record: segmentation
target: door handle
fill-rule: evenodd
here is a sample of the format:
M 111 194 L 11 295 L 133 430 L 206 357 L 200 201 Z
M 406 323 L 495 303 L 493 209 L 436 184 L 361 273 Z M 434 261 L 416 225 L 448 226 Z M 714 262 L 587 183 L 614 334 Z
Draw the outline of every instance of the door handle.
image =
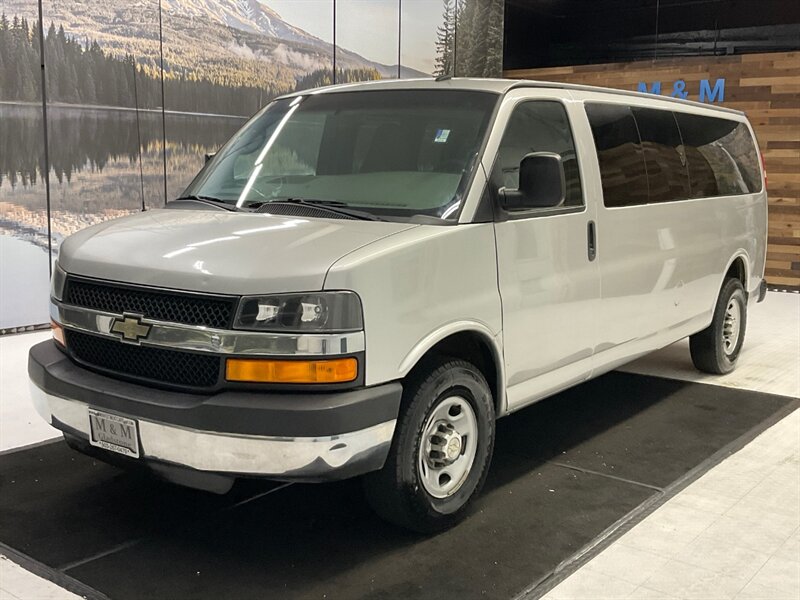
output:
M 596 246 L 596 230 L 594 221 L 589 221 L 587 227 L 588 249 L 588 259 L 590 262 L 595 260 L 597 251 Z

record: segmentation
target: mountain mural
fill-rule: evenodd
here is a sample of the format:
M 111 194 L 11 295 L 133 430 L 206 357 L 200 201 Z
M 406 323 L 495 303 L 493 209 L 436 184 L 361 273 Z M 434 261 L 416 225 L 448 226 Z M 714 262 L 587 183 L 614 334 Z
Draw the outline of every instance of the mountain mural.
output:
M 311 44 L 318 44 L 322 47 L 326 46 L 325 42 L 284 21 L 279 14 L 258 0 L 165 0 L 162 4 L 163 10 L 169 15 L 180 15 L 184 17 L 215 20 L 229 27 L 239 30 L 292 42 Z
M 48 321 L 46 295 L 51 248 L 55 254 L 62 238 L 91 224 L 162 204 L 180 193 L 202 167 L 205 154 L 218 150 L 243 121 L 278 94 L 332 83 L 332 45 L 321 38 L 335 0 L 279 2 L 275 0 L 127 0 L 42 0 L 44 39 L 40 39 L 37 0 L 0 0 L 0 239 L 10 250 L 0 252 L 0 272 L 24 282 L 0 300 L 5 309 L 0 322 L 0 333 Z M 427 0 L 403 3 L 402 35 L 404 60 L 445 74 L 484 75 L 499 73 L 503 0 Z M 397 66 L 370 59 L 393 55 L 372 48 L 389 46 L 375 39 L 397 40 L 390 9 L 385 0 L 358 0 L 336 15 L 342 33 L 360 52 L 337 46 L 337 83 L 397 76 Z M 40 51 L 43 44 L 46 69 L 48 153 L 44 154 Z M 404 66 L 402 78 L 428 75 Z M 322 6 L 328 16 L 304 12 Z M 162 82 L 160 55 L 162 41 L 165 68 Z M 292 17 L 286 20 L 271 7 L 279 7 Z M 304 23 L 315 35 L 294 23 Z
M 265 88 L 278 93 L 292 90 L 300 79 L 315 71 L 331 68 L 332 45 L 283 20 L 278 13 L 259 0 L 162 0 L 162 17 L 165 69 L 167 77 L 206 81 L 223 85 Z M 48 0 L 44 6 L 45 26 L 51 22 L 64 27 L 66 35 L 84 44 L 95 42 L 107 53 L 120 56 L 131 55 L 138 64 L 156 69 L 159 63 L 158 0 Z M 397 65 L 382 64 L 339 46 L 337 50 L 337 68 L 342 69 L 368 69 L 376 71 L 381 77 L 397 77 Z M 18 15 L 32 21 L 37 18 L 35 1 L 27 0 L 3 0 L 3 11 L 8 15 Z M 402 77 L 427 76 L 404 66 Z

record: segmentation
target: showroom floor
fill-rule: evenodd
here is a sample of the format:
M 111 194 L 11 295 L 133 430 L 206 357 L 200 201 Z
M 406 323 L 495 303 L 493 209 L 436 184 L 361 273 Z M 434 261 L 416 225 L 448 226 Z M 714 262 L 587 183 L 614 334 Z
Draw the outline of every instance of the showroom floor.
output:
M 518 597 L 538 597 L 552 587 L 546 598 L 739 598 L 800 599 L 800 413 L 795 400 L 773 414 L 773 422 L 767 419 L 752 436 L 744 435 L 736 438 L 751 442 L 724 461 L 725 454 L 737 450 L 736 444 L 726 444 L 713 462 L 705 461 L 697 467 L 708 471 L 704 474 L 689 472 L 672 484 L 674 488 L 642 484 L 660 492 L 648 500 L 657 510 L 627 509 L 613 525 L 575 550 L 544 578 L 532 574 L 529 588 Z M 764 303 L 752 309 L 746 344 L 738 369 L 727 377 L 713 378 L 698 375 L 692 368 L 684 341 L 640 360 L 626 368 L 630 372 L 800 398 L 800 294 L 770 293 Z M 16 449 L 58 436 L 36 416 L 28 400 L 25 362 L 27 347 L 48 336 L 47 332 L 0 337 L 0 450 Z M 76 596 L 5 559 L 0 559 L 0 598 L 68 598 Z M 474 521 L 479 522 L 495 506 L 507 506 L 495 499 L 504 488 L 498 486 L 486 499 Z M 57 451 L 55 444 L 25 451 L 31 457 Z M 726 399 L 714 394 L 697 406 L 701 409 Z M 400 552 L 414 542 L 406 540 L 383 552 Z M 292 495 L 292 488 L 268 490 L 271 496 Z M 497 468 L 514 467 L 514 459 L 505 456 Z M 333 589 L 333 596 L 350 598 L 345 591 Z M 573 466 L 578 472 L 593 473 Z M 713 391 L 720 388 L 701 386 Z
M 739 451 L 695 481 L 544 596 L 549 600 L 616 598 L 705 599 L 724 598 L 778 600 L 800 600 L 800 411 L 795 411 Z M 687 359 L 689 341 L 682 341 L 624 367 L 626 371 L 800 397 L 800 294 L 769 293 L 766 300 L 751 311 L 744 351 L 737 369 L 727 376 L 715 377 L 697 373 Z

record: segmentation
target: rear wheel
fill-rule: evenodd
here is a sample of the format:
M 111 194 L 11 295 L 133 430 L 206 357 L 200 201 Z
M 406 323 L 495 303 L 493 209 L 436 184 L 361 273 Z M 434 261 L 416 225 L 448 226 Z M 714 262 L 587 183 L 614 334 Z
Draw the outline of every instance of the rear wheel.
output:
M 466 515 L 468 503 L 480 490 L 485 480 L 493 449 L 495 417 L 491 393 L 485 378 L 475 366 L 463 360 L 445 360 L 429 365 L 410 378 L 404 392 L 403 406 L 389 455 L 383 470 L 364 476 L 364 487 L 368 502 L 381 517 L 403 527 L 425 533 L 443 530 L 453 526 Z
M 736 279 L 727 279 L 723 286 L 716 305 L 712 322 L 708 328 L 690 337 L 690 349 L 693 362 L 698 370 L 713 374 L 723 374 L 731 372 L 735 367 L 744 340 L 747 317 L 747 304 L 744 289 L 740 281 Z

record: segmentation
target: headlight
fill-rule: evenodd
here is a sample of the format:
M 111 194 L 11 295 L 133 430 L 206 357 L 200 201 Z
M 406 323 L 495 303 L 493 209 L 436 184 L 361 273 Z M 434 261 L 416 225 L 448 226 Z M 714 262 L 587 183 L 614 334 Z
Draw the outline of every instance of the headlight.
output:
M 344 291 L 296 294 L 283 294 L 263 296 L 250 296 L 241 298 L 233 328 L 252 330 L 278 332 L 336 332 L 357 331 L 363 329 L 363 321 L 360 301 L 356 293 Z
M 62 300 L 66 278 L 66 274 L 60 267 L 57 261 L 54 263 L 51 281 L 51 291 L 50 289 L 51 296 L 57 300 Z

